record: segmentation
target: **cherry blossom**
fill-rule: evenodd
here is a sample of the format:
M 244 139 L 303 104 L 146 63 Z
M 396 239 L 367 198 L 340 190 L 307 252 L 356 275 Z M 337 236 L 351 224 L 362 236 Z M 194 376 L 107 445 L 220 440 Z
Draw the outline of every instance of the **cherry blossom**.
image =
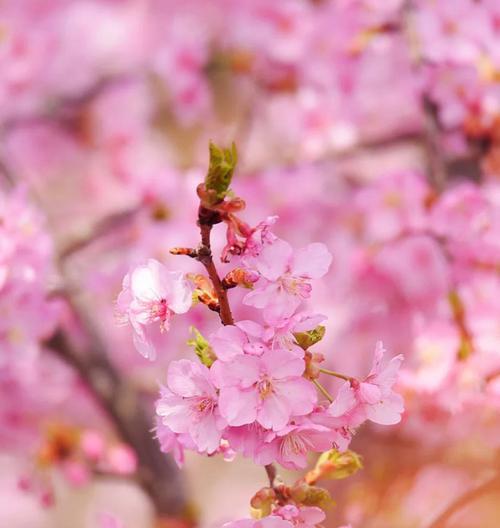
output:
M 311 291 L 310 279 L 318 279 L 325 275 L 331 263 L 331 256 L 326 247 L 321 243 L 312 244 L 300 250 L 294 251 L 288 243 L 282 240 L 276 240 L 271 244 L 264 246 L 259 255 L 250 262 L 261 275 L 260 281 L 255 285 L 254 290 L 245 296 L 244 303 L 264 310 L 264 317 L 285 318 L 291 315 L 301 301 L 310 297 Z
M 216 361 L 212 367 L 213 377 L 216 386 L 220 388 L 219 402 L 221 415 L 227 420 L 229 425 L 236 426 L 248 424 L 256 421 L 266 428 L 280 430 L 287 424 L 291 416 L 305 415 L 311 411 L 316 400 L 316 393 L 312 384 L 302 377 L 305 366 L 304 361 L 285 350 L 265 351 L 260 357 L 250 355 L 240 356 L 228 362 Z
M 162 389 L 161 396 L 156 405 L 156 411 L 162 423 L 176 433 L 189 434 L 200 452 L 212 453 L 218 449 L 225 422 L 220 411 L 215 387 L 212 381 L 212 373 L 203 365 L 187 360 L 181 360 L 170 363 L 167 381 L 167 386 Z
M 116 303 L 117 316 L 123 324 L 130 323 L 133 329 L 134 343 L 137 349 L 144 357 L 153 360 L 157 354 L 148 335 L 148 326 L 154 323 L 158 323 L 161 331 L 168 331 L 170 326 L 170 320 L 173 314 L 181 314 L 187 312 L 191 306 L 192 301 L 190 288 L 182 273 L 169 271 L 158 261 L 150 259 L 147 264 L 139 266 L 124 277 L 122 288 Z
M 393 386 L 396 380 L 398 371 L 403 360 L 402 355 L 393 358 L 386 367 L 382 369 L 382 362 L 385 350 L 380 341 L 376 347 L 373 365 L 369 375 L 361 382 L 354 380 L 345 382 L 339 390 L 338 396 L 329 408 L 329 412 L 332 417 L 346 417 L 352 426 L 356 426 L 366 419 L 384 425 L 389 425 L 399 423 L 403 409 L 403 398 L 392 390 Z

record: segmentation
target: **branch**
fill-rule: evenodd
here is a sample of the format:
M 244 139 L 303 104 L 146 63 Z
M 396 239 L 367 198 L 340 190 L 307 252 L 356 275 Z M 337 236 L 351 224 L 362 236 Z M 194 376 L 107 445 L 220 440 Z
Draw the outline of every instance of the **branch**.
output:
M 198 224 L 200 228 L 201 240 L 201 245 L 197 252 L 197 258 L 204 266 L 209 276 L 219 301 L 221 322 L 225 325 L 232 325 L 234 322 L 228 299 L 227 292 L 223 285 L 213 261 L 211 249 L 211 232 L 213 225 L 220 222 L 220 217 L 218 213 L 210 210 L 200 205 L 198 216 Z
M 500 491 L 500 475 L 496 474 L 494 477 L 480 485 L 476 488 L 468 491 L 459 497 L 442 512 L 427 528 L 444 528 L 455 513 L 462 509 L 469 504 L 482 496 L 493 492 L 494 491 Z
M 95 223 L 89 230 L 88 234 L 74 240 L 60 250 L 58 258 L 63 260 L 84 249 L 100 239 L 114 232 L 118 228 L 128 225 L 136 216 L 141 210 L 140 206 L 134 208 L 111 214 Z
M 76 372 L 98 405 L 103 409 L 123 441 L 130 445 L 136 453 L 139 467 L 137 477 L 138 482 L 151 499 L 159 516 L 179 516 L 186 512 L 186 502 L 183 483 L 178 470 L 171 458 L 161 453 L 151 432 L 153 425 L 144 409 L 137 392 L 127 383 L 122 378 L 108 359 L 105 349 L 88 326 L 82 322 L 87 335 L 92 342 L 87 351 L 77 351 L 64 331 L 60 330 L 46 342 L 47 347 Z

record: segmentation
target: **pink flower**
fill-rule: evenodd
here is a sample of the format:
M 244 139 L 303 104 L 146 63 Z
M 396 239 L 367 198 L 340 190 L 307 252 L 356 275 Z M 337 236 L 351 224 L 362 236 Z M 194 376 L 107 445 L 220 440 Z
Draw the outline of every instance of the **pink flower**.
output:
M 129 475 L 135 472 L 137 468 L 137 455 L 131 448 L 124 444 L 118 444 L 118 445 L 111 447 L 106 457 L 105 466 L 114 473 L 121 475 Z
M 288 504 L 275 510 L 273 514 L 281 517 L 286 520 L 290 521 L 293 525 L 302 528 L 313 528 L 325 519 L 325 513 L 320 508 L 303 506 L 299 507 L 291 504 Z
M 361 382 L 354 380 L 343 384 L 336 398 L 329 408 L 329 414 L 333 417 L 346 419 L 351 427 L 357 427 L 366 419 L 382 425 L 390 425 L 399 423 L 404 409 L 403 398 L 391 389 L 396 381 L 398 372 L 403 359 L 403 355 L 395 356 L 383 370 L 381 366 L 382 359 L 385 350 L 381 342 L 378 342 L 375 351 L 375 356 L 372 368 L 366 379 Z
M 277 432 L 269 432 L 266 439 L 267 444 L 263 444 L 257 455 L 256 461 L 264 465 L 272 462 L 277 461 L 284 467 L 290 469 L 300 469 L 306 467 L 307 463 L 307 456 L 309 452 L 323 452 L 332 448 L 333 442 L 333 436 L 330 428 L 310 422 L 306 422 L 295 425 L 289 425 Z
M 257 257 L 248 259 L 248 265 L 258 271 L 261 277 L 257 283 L 254 290 L 246 295 L 244 299 L 245 304 L 264 310 L 264 317 L 269 317 L 274 319 L 285 318 L 293 313 L 301 301 L 310 297 L 311 287 L 310 280 L 319 278 L 326 274 L 331 262 L 331 255 L 324 244 L 314 243 L 296 251 L 285 241 L 278 239 L 271 244 L 265 245 Z
M 189 442 L 189 435 L 180 435 L 175 433 L 167 426 L 163 422 L 161 418 L 157 415 L 156 438 L 158 439 L 160 446 L 160 450 L 164 453 L 172 453 L 174 459 L 178 467 L 181 468 L 184 464 L 184 446 L 180 438 L 187 438 Z M 195 448 L 194 445 L 189 447 Z
M 221 254 L 221 260 L 224 262 L 229 262 L 234 254 L 241 257 L 250 256 L 255 257 L 259 255 L 264 245 L 273 243 L 277 238 L 270 230 L 278 218 L 277 216 L 270 216 L 253 228 L 244 222 L 235 215 L 228 215 L 226 220 L 227 228 L 226 235 L 227 243 Z
M 289 522 L 278 516 L 272 515 L 258 520 L 250 519 L 242 519 L 225 523 L 221 528 L 293 528 L 293 524 Z
M 244 354 L 255 355 L 261 355 L 267 348 L 260 340 L 249 337 L 252 335 L 245 332 L 245 326 L 238 323 L 231 325 L 223 326 L 211 335 L 209 341 L 218 359 L 224 361 L 228 361 L 233 359 L 237 356 Z
M 291 416 L 307 415 L 312 409 L 316 401 L 316 392 L 313 385 L 302 376 L 305 366 L 304 361 L 289 351 L 279 349 L 265 351 L 260 357 L 248 355 L 239 356 L 228 362 L 216 361 L 211 368 L 215 384 L 220 388 L 219 401 L 221 413 L 230 425 L 235 426 L 249 424 L 257 420 L 265 428 L 279 430 L 286 426 Z
M 156 352 L 148 335 L 148 326 L 154 323 L 159 323 L 161 331 L 169 330 L 169 322 L 173 313 L 180 314 L 187 312 L 191 306 L 192 300 L 191 288 L 181 272 L 170 272 L 159 262 L 153 259 L 149 259 L 146 265 L 139 266 L 124 277 L 122 289 L 116 303 L 116 310 L 118 321 L 124 324 L 130 323 L 134 331 L 133 338 L 137 350 L 145 357 L 152 360 L 156 358 Z
M 222 431 L 226 425 L 220 414 L 219 409 L 216 390 L 211 379 L 211 374 L 208 368 L 201 364 L 186 360 L 181 360 L 170 363 L 167 379 L 168 388 L 162 388 L 160 400 L 156 403 L 156 412 L 161 418 L 162 423 L 175 433 L 184 434 L 189 434 L 200 452 L 214 453 L 218 448 L 220 443 Z

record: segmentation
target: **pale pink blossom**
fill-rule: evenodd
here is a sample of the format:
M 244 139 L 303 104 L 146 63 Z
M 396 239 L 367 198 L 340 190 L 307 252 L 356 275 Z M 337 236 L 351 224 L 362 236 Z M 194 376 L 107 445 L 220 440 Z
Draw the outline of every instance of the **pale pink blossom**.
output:
M 291 424 L 276 432 L 269 432 L 266 436 L 266 443 L 262 444 L 256 457 L 256 461 L 264 465 L 276 461 L 284 467 L 290 469 L 300 469 L 306 467 L 308 453 L 312 452 L 316 452 L 320 453 L 332 448 L 333 444 L 333 437 L 331 429 L 322 425 L 315 424 L 309 421 L 305 420 L 295 424 Z
M 261 356 L 244 355 L 227 362 L 217 361 L 212 365 L 212 372 L 215 383 L 220 389 L 219 402 L 221 413 L 230 425 L 237 426 L 258 422 L 265 428 L 279 430 L 285 427 L 291 417 L 308 414 L 312 410 L 316 400 L 316 394 L 314 386 L 302 376 L 305 367 L 304 360 L 285 350 L 278 349 L 265 351 Z
M 317 507 L 303 506 L 299 507 L 291 504 L 287 504 L 278 508 L 273 511 L 273 515 L 278 515 L 284 519 L 290 521 L 292 525 L 301 528 L 314 528 L 325 519 L 326 516 L 323 510 Z
M 272 515 L 258 520 L 252 519 L 242 519 L 225 523 L 221 528 L 293 528 L 293 524 L 279 516 Z
M 255 355 L 261 355 L 268 347 L 259 339 L 255 339 L 252 334 L 246 333 L 244 324 L 236 323 L 236 325 L 229 325 L 223 326 L 210 336 L 209 341 L 218 359 L 222 361 L 228 361 L 234 359 L 236 356 L 244 354 Z
M 159 262 L 153 259 L 149 259 L 147 264 L 138 266 L 124 277 L 122 289 L 116 303 L 116 310 L 118 321 L 124 324 L 130 323 L 133 329 L 133 335 L 134 343 L 138 351 L 145 357 L 152 360 L 156 358 L 156 351 L 148 334 L 149 326 L 157 322 L 162 331 L 168 331 L 172 314 L 182 314 L 188 311 L 192 303 L 192 291 L 182 272 L 172 272 Z
M 244 303 L 264 310 L 264 316 L 273 318 L 286 317 L 293 313 L 301 301 L 310 297 L 312 288 L 311 279 L 319 279 L 327 273 L 332 258 L 325 245 L 320 243 L 313 243 L 304 248 L 294 251 L 290 245 L 281 239 L 277 239 L 273 243 L 264 246 L 257 257 L 248 260 L 248 265 L 258 271 L 261 277 L 255 285 L 254 290 L 245 296 Z
M 187 360 L 180 360 L 170 363 L 167 378 L 167 387 L 162 388 L 161 396 L 156 405 L 156 413 L 161 419 L 162 423 L 175 433 L 182 434 L 189 434 L 200 452 L 214 453 L 219 447 L 222 432 L 226 424 L 220 413 L 216 389 L 212 381 L 211 372 L 204 365 Z
M 403 398 L 393 390 L 401 363 L 403 359 L 402 355 L 397 356 L 390 361 L 386 367 L 382 369 L 382 361 L 385 350 L 381 342 L 377 342 L 373 366 L 368 376 L 361 382 L 354 380 L 345 382 L 341 387 L 336 398 L 329 408 L 329 412 L 332 417 L 345 419 L 349 421 L 351 426 L 356 427 L 366 420 L 385 425 L 399 424 L 404 409 Z

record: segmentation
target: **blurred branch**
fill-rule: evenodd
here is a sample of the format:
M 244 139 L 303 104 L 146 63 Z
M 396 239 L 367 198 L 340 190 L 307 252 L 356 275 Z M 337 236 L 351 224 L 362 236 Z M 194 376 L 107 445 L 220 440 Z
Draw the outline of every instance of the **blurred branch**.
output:
M 79 94 L 58 97 L 51 100 L 46 101 L 45 107 L 43 107 L 36 113 L 11 118 L 4 121 L 1 126 L 1 133 L 7 133 L 18 127 L 43 123 L 47 121 L 54 121 L 64 123 L 70 123 L 81 107 L 87 105 L 109 88 L 118 84 L 132 80 L 133 76 L 129 74 L 118 74 L 107 76 L 97 79 L 95 83 L 89 86 Z
M 449 520 L 459 511 L 474 501 L 485 495 L 496 491 L 500 491 L 500 475 L 496 473 L 496 475 L 482 484 L 475 488 L 466 492 L 449 505 L 427 528 L 445 528 Z
M 74 240 L 61 249 L 59 253 L 59 259 L 63 260 L 84 249 L 100 239 L 110 234 L 116 229 L 128 224 L 137 214 L 141 209 L 140 205 L 131 209 L 111 214 L 95 223 L 88 231 L 86 235 Z
M 137 477 L 138 482 L 150 497 L 158 514 L 167 516 L 180 515 L 186 512 L 186 501 L 183 482 L 180 473 L 171 458 L 161 453 L 152 433 L 153 426 L 136 390 L 124 380 L 108 359 L 105 348 L 98 337 L 69 299 L 76 316 L 90 342 L 88 349 L 81 351 L 74 347 L 65 331 L 59 330 L 46 343 L 47 347 L 74 370 L 91 395 L 106 414 L 123 441 L 130 445 L 136 453 L 139 467 Z

